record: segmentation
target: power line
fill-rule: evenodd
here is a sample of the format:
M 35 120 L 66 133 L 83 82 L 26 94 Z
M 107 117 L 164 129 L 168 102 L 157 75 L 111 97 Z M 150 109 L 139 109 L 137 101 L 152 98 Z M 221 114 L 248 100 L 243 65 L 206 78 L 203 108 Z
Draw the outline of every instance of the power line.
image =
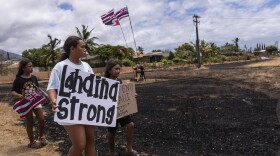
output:
M 219 17 L 219 19 L 280 19 L 280 17 Z M 209 17 L 205 16 L 207 17 L 200 17 L 203 19 L 217 19 L 217 17 L 215 17 L 207 16 Z

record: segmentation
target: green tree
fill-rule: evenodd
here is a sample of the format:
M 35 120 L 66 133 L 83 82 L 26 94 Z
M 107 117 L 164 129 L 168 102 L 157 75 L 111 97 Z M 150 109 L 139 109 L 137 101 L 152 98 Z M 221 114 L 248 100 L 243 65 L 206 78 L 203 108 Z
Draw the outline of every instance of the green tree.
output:
M 89 31 L 88 30 L 88 26 L 82 25 L 82 30 L 80 31 L 78 27 L 76 27 L 77 33 L 80 38 L 82 38 L 82 39 L 85 43 L 85 45 L 86 49 L 89 54 L 94 54 L 94 52 L 96 49 L 97 46 L 98 48 L 98 44 L 93 41 L 99 38 L 95 37 L 91 37 L 91 34 L 94 29 L 94 28 Z
M 113 46 L 112 46 L 108 44 L 109 45 L 103 45 L 97 48 L 96 50 L 96 54 L 99 55 L 103 62 L 104 62 L 112 58 L 113 58 L 114 53 L 114 49 Z
M 45 67 L 45 68 L 51 64 L 49 62 L 51 62 L 49 58 L 49 61 L 46 58 L 45 60 L 46 53 L 49 53 L 49 51 L 44 48 L 34 48 L 32 49 L 28 49 L 23 51 L 22 53 L 22 57 L 23 57 L 27 58 L 31 60 L 34 66 L 41 67 Z
M 185 43 L 181 45 L 177 48 L 175 48 L 176 53 L 175 51 L 176 56 L 182 59 L 191 59 L 196 56 L 195 51 L 193 45 L 190 45 L 189 43 Z
M 229 44 L 228 41 L 225 45 L 221 46 L 221 53 L 225 55 L 232 55 L 236 50 L 236 46 L 233 44 Z
M 39 58 L 42 56 L 40 49 L 41 48 L 35 48 L 31 49 L 25 50 L 22 52 L 22 57 L 29 58 L 27 59 L 31 60 L 34 66 L 41 67 L 46 66 L 42 63 L 44 62 Z
M 201 40 L 200 45 L 200 51 L 202 55 L 202 62 L 206 62 L 214 58 L 219 55 L 220 55 L 221 51 L 219 47 L 214 43 L 213 42 L 209 42 L 209 43 L 204 40 Z
M 209 42 L 207 49 L 207 55 L 206 53 L 204 54 L 208 56 L 206 57 L 213 57 L 221 54 L 219 53 L 221 52 L 219 47 L 213 42 Z
M 176 57 L 174 53 L 172 52 L 170 52 L 168 56 L 168 60 L 172 60 Z
M 96 54 L 99 55 L 102 60 L 103 61 L 105 62 L 107 60 L 112 59 L 110 58 L 116 59 L 121 61 L 125 59 L 132 60 L 132 57 L 134 53 L 134 50 L 131 48 L 127 48 L 123 46 L 117 45 L 118 46 L 114 46 L 107 44 L 109 45 L 105 45 L 99 46 L 96 50 Z
M 130 57 L 128 57 L 131 61 L 135 52 L 133 48 L 129 47 L 128 46 L 127 52 L 129 56 Z
M 114 53 L 113 54 L 113 58 L 115 58 L 119 60 L 122 60 L 126 58 L 129 59 L 133 58 L 132 57 L 131 53 L 127 50 L 129 49 L 123 46 L 118 45 L 116 46 L 112 46 L 113 48 Z
M 258 42 L 255 49 L 254 47 L 254 51 L 260 51 L 261 49 L 261 47 L 259 43 Z
M 57 47 L 61 42 L 59 39 L 55 38 L 53 39 L 51 35 L 48 35 L 49 40 L 50 40 L 48 44 L 42 46 L 43 49 L 42 50 L 43 57 L 42 57 L 46 62 L 46 64 L 49 64 L 51 61 L 51 66 L 54 67 L 56 58 L 57 58 L 58 50 L 56 49 Z
M 277 46 L 274 45 L 270 45 L 266 47 L 266 51 L 270 54 L 274 53 L 272 52 L 277 52 L 278 48 L 277 50 Z

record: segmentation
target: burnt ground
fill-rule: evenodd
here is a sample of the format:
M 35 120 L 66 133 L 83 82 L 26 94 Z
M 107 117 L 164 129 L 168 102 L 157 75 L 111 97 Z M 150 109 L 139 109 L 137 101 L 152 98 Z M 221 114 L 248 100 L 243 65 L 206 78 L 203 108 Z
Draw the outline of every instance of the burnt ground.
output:
M 147 82 L 153 83 L 138 82 L 136 88 L 138 95 L 137 99 L 138 105 L 138 113 L 131 115 L 135 123 L 134 140 L 134 148 L 142 154 L 140 155 L 163 156 L 222 155 L 275 155 L 280 154 L 280 127 L 277 120 L 276 109 L 279 93 L 277 85 L 277 79 L 280 75 L 279 68 L 239 68 L 230 66 L 226 68 L 215 66 L 210 66 L 210 68 L 197 70 L 189 67 L 168 70 L 146 71 Z M 50 141 L 59 141 L 58 149 L 62 155 L 66 155 L 71 144 L 64 129 L 60 126 L 53 122 L 53 115 L 50 112 L 46 117 L 46 130 Z M 106 128 L 102 127 L 98 127 L 96 134 L 96 147 L 98 155 L 102 156 L 108 154 L 108 147 L 106 141 Z M 122 153 L 125 140 L 125 132 L 121 127 L 117 137 L 116 146 L 118 151 Z M 123 74 L 122 78 L 127 79 L 134 76 L 131 74 Z M 46 87 L 46 82 L 41 82 L 41 86 Z M 5 87 L 0 87 L 1 91 L 6 90 Z M 46 110 L 49 111 L 49 105 L 46 105 Z

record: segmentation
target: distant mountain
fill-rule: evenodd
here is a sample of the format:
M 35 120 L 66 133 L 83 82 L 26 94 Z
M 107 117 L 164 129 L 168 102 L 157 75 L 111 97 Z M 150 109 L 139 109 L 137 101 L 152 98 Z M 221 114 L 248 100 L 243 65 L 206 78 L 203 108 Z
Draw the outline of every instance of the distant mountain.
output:
M 22 59 L 22 56 L 11 52 L 7 52 L 1 49 L 0 50 L 0 55 L 2 55 L 5 61 L 6 60 L 18 60 Z

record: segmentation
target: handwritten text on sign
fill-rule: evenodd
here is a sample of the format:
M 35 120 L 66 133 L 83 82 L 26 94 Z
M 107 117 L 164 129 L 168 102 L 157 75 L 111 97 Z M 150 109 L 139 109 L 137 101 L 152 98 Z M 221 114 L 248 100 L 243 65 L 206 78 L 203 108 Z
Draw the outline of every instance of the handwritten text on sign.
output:
M 59 122 L 66 123 L 81 124 L 103 126 L 112 127 L 116 125 L 117 106 L 119 87 L 119 82 L 114 80 L 109 79 L 85 72 L 73 68 L 69 66 L 65 65 L 63 68 L 62 76 L 61 77 L 60 88 L 58 92 L 57 102 L 58 104 L 58 112 L 55 113 L 54 121 Z
M 119 99 L 117 108 L 118 112 L 117 114 L 117 118 L 120 118 L 137 112 L 137 104 L 135 96 L 136 93 L 135 88 L 135 84 L 133 83 L 128 83 L 124 84 L 121 84 L 119 90 Z

